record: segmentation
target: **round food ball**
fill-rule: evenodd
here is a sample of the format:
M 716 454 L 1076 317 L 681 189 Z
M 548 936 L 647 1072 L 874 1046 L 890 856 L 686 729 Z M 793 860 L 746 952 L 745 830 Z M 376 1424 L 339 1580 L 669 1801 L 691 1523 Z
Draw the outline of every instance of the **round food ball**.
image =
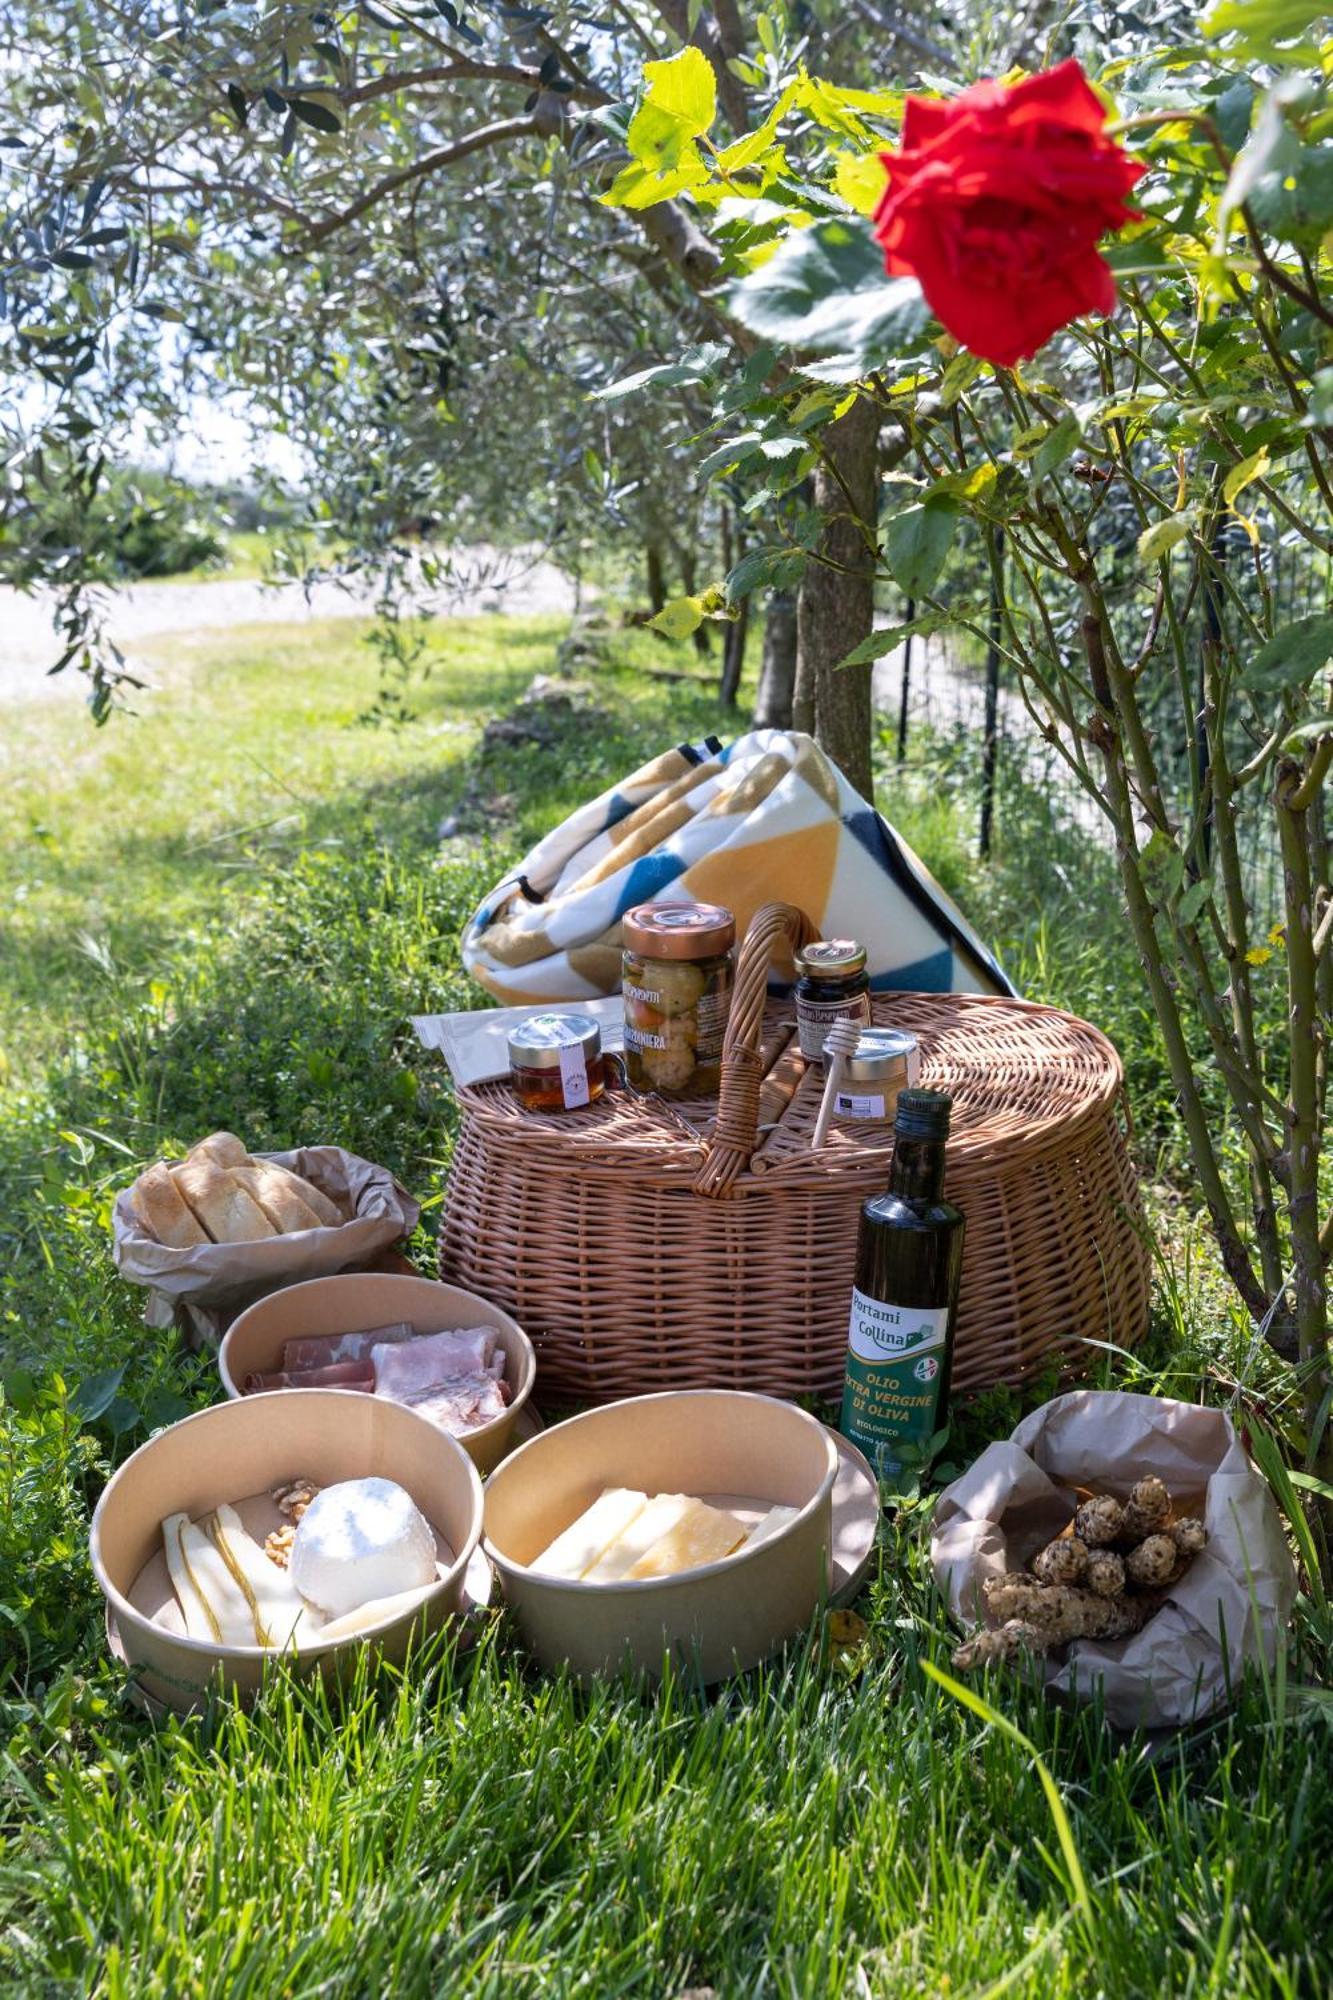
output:
M 1119 1555 L 1108 1549 L 1097 1549 L 1090 1553 L 1084 1580 L 1085 1587 L 1100 1597 L 1113 1598 L 1123 1593 L 1126 1579 L 1124 1563 Z
M 1149 1536 L 1125 1557 L 1125 1572 L 1129 1581 L 1139 1588 L 1160 1588 L 1169 1582 L 1177 1566 L 1178 1555 L 1175 1543 L 1167 1534 L 1155 1534 Z
M 693 1013 L 704 993 L 706 982 L 705 974 L 698 966 L 687 961 L 663 961 L 652 968 L 648 982 L 658 996 L 658 1006 L 664 1015 L 671 1018 Z
M 1172 1540 L 1181 1557 L 1190 1557 L 1202 1551 L 1207 1541 L 1207 1534 L 1203 1521 L 1197 1517 L 1184 1517 L 1168 1525 L 1164 1531 Z
M 1061 1537 L 1047 1545 L 1034 1558 L 1031 1565 L 1033 1573 L 1041 1582 L 1052 1585 L 1078 1584 L 1083 1578 L 1089 1562 L 1089 1552 L 1086 1544 L 1077 1535 Z
M 1074 1519 L 1074 1532 L 1090 1548 L 1106 1546 L 1115 1541 L 1121 1532 L 1124 1513 L 1121 1503 L 1111 1495 L 1100 1495 L 1087 1500 L 1077 1509 Z
M 404 1487 L 378 1476 L 340 1482 L 322 1489 L 307 1506 L 296 1528 L 288 1566 L 291 1580 L 304 1598 L 334 1618 L 353 1611 L 374 1599 L 410 1591 L 434 1581 L 437 1574 L 435 1535 Z

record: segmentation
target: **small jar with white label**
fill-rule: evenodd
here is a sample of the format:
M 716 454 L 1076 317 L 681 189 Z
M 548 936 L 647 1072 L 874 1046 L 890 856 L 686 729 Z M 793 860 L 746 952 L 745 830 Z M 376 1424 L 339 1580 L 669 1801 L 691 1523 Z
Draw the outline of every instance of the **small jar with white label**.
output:
M 602 1097 L 605 1086 L 605 1066 L 599 1025 L 591 1016 L 579 1013 L 550 1013 L 533 1016 L 517 1025 L 507 1036 L 512 1085 L 524 1110 L 542 1113 L 555 1113 L 584 1107 Z
M 917 1085 L 920 1072 L 920 1052 L 916 1037 L 905 1030 L 874 1026 L 863 1030 L 855 1052 L 845 1059 L 843 1076 L 831 1110 L 837 1119 L 893 1124 L 899 1092 Z
M 794 955 L 798 980 L 794 992 L 800 1053 L 808 1061 L 823 1061 L 825 1041 L 830 1027 L 837 1020 L 847 1019 L 869 1025 L 871 1018 L 866 948 L 853 939 L 834 939 L 811 942 Z

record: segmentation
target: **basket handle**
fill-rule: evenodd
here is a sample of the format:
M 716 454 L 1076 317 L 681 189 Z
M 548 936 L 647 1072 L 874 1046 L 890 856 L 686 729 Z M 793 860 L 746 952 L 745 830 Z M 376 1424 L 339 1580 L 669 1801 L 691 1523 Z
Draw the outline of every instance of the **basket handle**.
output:
M 799 908 L 774 901 L 761 906 L 752 917 L 738 956 L 731 1005 L 722 1053 L 719 1108 L 706 1159 L 694 1181 L 695 1192 L 713 1198 L 725 1197 L 757 1148 L 760 1091 L 763 1079 L 763 1025 L 770 965 L 780 943 L 795 951 L 819 936 L 818 930 Z

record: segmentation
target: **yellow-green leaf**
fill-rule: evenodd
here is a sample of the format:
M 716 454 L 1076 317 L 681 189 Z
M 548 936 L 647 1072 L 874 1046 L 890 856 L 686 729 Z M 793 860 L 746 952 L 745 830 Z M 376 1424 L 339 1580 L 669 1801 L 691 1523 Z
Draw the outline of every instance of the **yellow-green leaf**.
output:
M 1146 529 L 1138 539 L 1138 552 L 1141 560 L 1147 565 L 1167 557 L 1171 550 L 1187 537 L 1192 525 L 1192 515 L 1188 512 L 1179 512 L 1170 515 Z
M 836 154 L 834 184 L 836 191 L 856 213 L 868 216 L 873 214 L 883 196 L 887 184 L 885 170 L 878 155 L 873 152 L 858 153 L 846 151 Z
M 703 598 L 695 596 L 686 596 L 670 600 L 649 622 L 650 628 L 672 639 L 682 639 L 690 636 L 701 624 L 706 614 Z
M 627 145 L 632 156 L 654 172 L 677 165 L 684 148 L 710 129 L 716 112 L 716 79 L 711 64 L 698 47 L 687 46 L 672 58 L 644 63 L 645 92 L 628 128 Z
M 1249 455 L 1233 467 L 1224 480 L 1222 489 L 1223 499 L 1228 507 L 1233 507 L 1237 497 L 1248 485 L 1265 476 L 1271 463 L 1268 447 L 1264 445 Z

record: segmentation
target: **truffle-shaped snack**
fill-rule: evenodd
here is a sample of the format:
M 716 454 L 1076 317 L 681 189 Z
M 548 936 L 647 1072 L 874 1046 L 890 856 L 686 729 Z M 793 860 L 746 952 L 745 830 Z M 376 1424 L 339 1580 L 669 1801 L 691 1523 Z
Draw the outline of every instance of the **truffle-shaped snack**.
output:
M 1057 1538 L 1039 1551 L 1032 1561 L 1032 1572 L 1042 1583 L 1050 1585 L 1076 1584 L 1084 1580 L 1089 1560 L 1089 1552 L 1086 1544 L 1076 1535 Z
M 1188 1516 L 1166 1525 L 1162 1532 L 1171 1538 L 1181 1558 L 1190 1558 L 1203 1550 L 1207 1541 L 1207 1535 L 1203 1520 L 1194 1516 Z
M 1103 1598 L 1116 1598 L 1124 1592 L 1126 1578 L 1124 1563 L 1120 1556 L 1110 1549 L 1098 1549 L 1090 1552 L 1083 1581 L 1084 1587 Z
M 1109 1546 L 1121 1536 L 1125 1509 L 1112 1495 L 1098 1495 L 1084 1502 L 1077 1509 L 1074 1518 L 1074 1533 L 1090 1549 Z
M 1158 1589 L 1169 1583 L 1176 1574 L 1179 1557 L 1175 1542 L 1167 1534 L 1157 1533 L 1149 1536 L 1125 1556 L 1125 1571 L 1128 1582 L 1139 1589 Z
M 1049 1649 L 1081 1637 L 1116 1638 L 1138 1630 L 1151 1608 L 1143 1602 L 1125 1598 L 1110 1599 L 1073 1586 L 1045 1586 L 1030 1577 L 1011 1573 L 983 1584 L 983 1594 L 989 1614 L 1002 1623 L 1015 1619 L 1038 1626 L 1047 1636 Z
M 1169 1493 L 1164 1483 L 1153 1474 L 1141 1479 L 1133 1486 L 1125 1509 L 1120 1535 L 1122 1541 L 1132 1544 L 1139 1544 L 1163 1528 L 1169 1516 L 1171 1504 Z
M 955 1669 L 964 1673 L 973 1671 L 991 1662 L 1012 1660 L 1021 1650 L 1044 1656 L 1048 1648 L 1048 1639 L 1040 1628 L 1015 1618 L 997 1629 L 980 1627 L 953 1653 L 952 1662 Z

